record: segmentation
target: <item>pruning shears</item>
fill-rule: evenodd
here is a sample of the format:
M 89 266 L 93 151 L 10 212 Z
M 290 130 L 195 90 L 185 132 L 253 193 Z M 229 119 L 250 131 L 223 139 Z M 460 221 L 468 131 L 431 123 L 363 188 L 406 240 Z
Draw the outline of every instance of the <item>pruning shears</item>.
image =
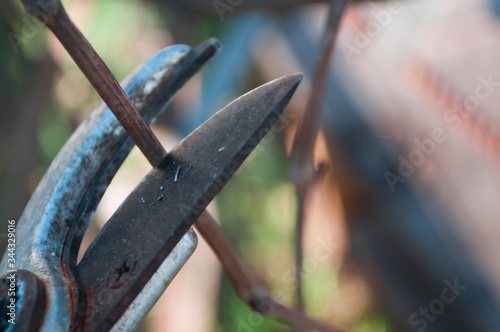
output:
M 134 145 L 128 134 L 105 104 L 101 103 L 78 128 L 59 153 L 36 189 L 15 227 L 16 250 L 6 253 L 0 266 L 0 298 L 3 302 L 2 329 L 19 331 L 99 331 L 108 330 L 123 331 L 135 329 L 197 246 L 196 234 L 190 229 L 196 219 L 227 182 L 248 155 L 277 120 L 288 103 L 301 79 L 301 74 L 294 74 L 270 82 L 242 96 L 218 112 L 179 143 L 140 183 L 109 220 L 77 265 L 77 255 L 83 236 L 101 198 L 116 172 Z M 130 101 L 148 124 L 153 122 L 180 88 L 219 48 L 219 41 L 212 39 L 195 48 L 184 45 L 174 45 L 154 55 L 125 79 L 122 85 Z M 13 285 L 15 296 L 8 295 Z M 13 316 L 15 325 L 8 321 Z M 14 302 L 13 315 L 10 306 Z

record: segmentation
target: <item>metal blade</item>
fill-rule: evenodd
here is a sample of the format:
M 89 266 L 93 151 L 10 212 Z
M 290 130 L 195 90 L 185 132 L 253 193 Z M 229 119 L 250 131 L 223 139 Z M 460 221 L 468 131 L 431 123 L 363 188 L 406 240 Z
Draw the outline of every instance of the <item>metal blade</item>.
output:
M 101 103 L 77 129 L 58 154 L 37 187 L 18 222 L 16 228 L 17 237 L 24 239 L 23 245 L 16 248 L 16 268 L 32 271 L 43 283 L 48 291 L 43 324 L 44 331 L 71 331 L 78 322 L 73 319 L 78 312 L 80 303 L 74 300 L 80 298 L 74 281 L 72 271 L 76 264 L 76 255 L 83 235 L 105 190 L 116 172 L 134 145 L 121 125 L 105 104 Z M 133 73 L 126 78 L 122 85 L 136 108 L 149 123 L 164 110 L 170 99 L 186 82 L 219 48 L 218 41 L 210 40 L 194 49 L 186 45 L 174 45 L 163 50 L 148 59 Z M 8 258 L 6 254 L 0 266 L 1 276 L 8 270 Z
M 151 171 L 131 194 L 108 222 L 87 251 L 77 269 L 77 278 L 81 291 L 86 294 L 87 308 L 83 331 L 106 330 L 113 325 L 187 230 L 234 173 L 244 160 L 277 120 L 285 108 L 302 78 L 299 73 L 275 80 L 256 89 L 235 100 L 208 120 L 177 145 L 156 168 Z

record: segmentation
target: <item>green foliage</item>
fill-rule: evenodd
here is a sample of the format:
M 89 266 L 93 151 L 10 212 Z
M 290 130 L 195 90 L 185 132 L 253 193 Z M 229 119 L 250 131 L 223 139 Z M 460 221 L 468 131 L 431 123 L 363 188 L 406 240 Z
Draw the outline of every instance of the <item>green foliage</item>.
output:
M 41 158 L 44 163 L 50 164 L 62 147 L 72 134 L 72 130 L 62 116 L 57 112 L 51 112 L 46 116 L 44 117 L 41 125 L 38 139 L 41 149 Z
M 385 320 L 381 316 L 377 315 L 371 315 L 362 319 L 358 322 L 355 325 L 352 329 L 352 332 L 387 332 L 391 331 Z

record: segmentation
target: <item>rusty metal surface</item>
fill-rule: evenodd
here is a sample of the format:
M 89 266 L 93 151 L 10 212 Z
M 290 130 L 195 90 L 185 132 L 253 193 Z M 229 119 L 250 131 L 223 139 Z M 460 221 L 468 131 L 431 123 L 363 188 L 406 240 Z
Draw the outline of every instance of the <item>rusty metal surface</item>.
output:
M 16 230 L 17 234 L 25 240 L 26 245 L 17 248 L 17 268 L 31 271 L 44 282 L 48 290 L 46 311 L 42 331 L 67 331 L 73 328 L 74 316 L 82 308 L 76 307 L 79 301 L 71 271 L 81 239 L 101 197 L 115 173 L 133 146 L 131 141 L 110 110 L 102 102 L 75 132 L 57 156 L 31 198 L 20 219 Z M 191 47 L 184 45 L 176 45 L 159 52 L 125 80 L 126 92 L 136 108 L 141 112 L 148 123 L 154 120 L 165 107 L 165 103 L 200 67 L 220 47 L 215 40 L 194 51 Z M 7 269 L 5 256 L 0 268 L 4 274 Z
M 125 310 L 187 230 L 228 180 L 280 116 L 301 80 L 301 75 L 295 74 L 276 80 L 256 89 L 234 101 L 216 114 L 177 145 L 156 168 L 151 171 L 110 219 L 85 254 L 77 269 L 77 277 L 80 289 L 86 293 L 87 308 L 83 331 L 108 330 Z

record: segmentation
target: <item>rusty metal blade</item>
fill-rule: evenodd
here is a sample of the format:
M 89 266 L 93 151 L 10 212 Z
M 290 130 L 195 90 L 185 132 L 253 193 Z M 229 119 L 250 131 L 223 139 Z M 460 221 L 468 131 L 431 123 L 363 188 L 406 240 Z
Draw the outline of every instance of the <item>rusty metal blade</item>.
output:
M 292 96 L 302 77 L 299 73 L 275 80 L 252 91 L 234 101 L 205 122 L 175 147 L 156 168 L 151 171 L 131 194 L 108 222 L 87 251 L 77 269 L 77 279 L 80 289 L 86 296 L 87 307 L 83 331 L 108 330 L 133 300 L 161 263 L 208 204 L 222 188 L 248 155 L 278 119 Z
M 43 323 L 44 331 L 71 331 L 77 329 L 80 296 L 74 283 L 72 271 L 81 239 L 105 190 L 116 172 L 134 145 L 123 128 L 105 104 L 101 103 L 79 127 L 58 154 L 37 187 L 19 220 L 16 227 L 16 233 L 19 238 L 23 238 L 23 245 L 16 248 L 16 268 L 31 271 L 42 281 L 47 290 L 47 303 Z M 171 98 L 219 48 L 218 41 L 210 40 L 194 49 L 186 45 L 174 45 L 159 52 L 147 60 L 133 73 L 121 83 L 134 105 L 149 124 L 163 111 Z M 5 255 L 0 266 L 1 275 L 7 272 L 9 256 Z

